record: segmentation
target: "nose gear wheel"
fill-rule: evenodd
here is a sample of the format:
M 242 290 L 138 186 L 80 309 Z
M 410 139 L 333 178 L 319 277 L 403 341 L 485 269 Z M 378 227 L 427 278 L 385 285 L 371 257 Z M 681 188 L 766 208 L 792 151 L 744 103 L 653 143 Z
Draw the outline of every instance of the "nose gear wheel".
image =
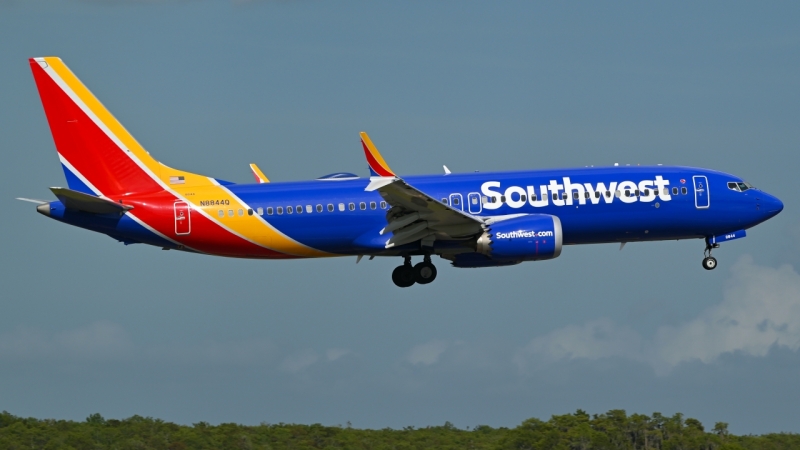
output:
M 713 244 L 707 243 L 704 253 L 704 258 L 702 261 L 702 265 L 704 269 L 709 270 L 714 270 L 717 266 L 717 260 L 711 254 L 713 249 L 719 247 L 719 244 Z

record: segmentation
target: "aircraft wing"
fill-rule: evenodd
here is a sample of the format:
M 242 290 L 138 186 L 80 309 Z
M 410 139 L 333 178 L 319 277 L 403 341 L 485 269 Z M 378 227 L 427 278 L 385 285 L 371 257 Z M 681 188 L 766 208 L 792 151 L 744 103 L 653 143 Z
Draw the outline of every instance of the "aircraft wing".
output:
M 421 240 L 424 246 L 431 246 L 435 240 L 461 240 L 471 238 L 483 232 L 483 220 L 447 205 L 405 182 L 392 171 L 378 152 L 366 133 L 361 132 L 362 145 L 373 175 L 366 191 L 378 191 L 391 207 L 387 215 L 387 225 L 380 234 L 394 233 L 386 242 L 386 249 Z

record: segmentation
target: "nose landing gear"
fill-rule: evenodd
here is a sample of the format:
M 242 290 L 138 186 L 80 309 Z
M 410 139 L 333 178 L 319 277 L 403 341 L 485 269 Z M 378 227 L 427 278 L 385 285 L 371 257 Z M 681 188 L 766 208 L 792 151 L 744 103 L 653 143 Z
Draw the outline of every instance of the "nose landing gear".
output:
M 427 284 L 433 282 L 437 275 L 437 271 L 435 267 L 431 262 L 429 255 L 425 255 L 424 261 L 412 266 L 410 256 L 405 256 L 403 265 L 396 267 L 392 273 L 392 279 L 396 286 L 404 288 L 409 287 L 416 283 L 421 284 Z
M 704 258 L 702 262 L 703 268 L 707 270 L 714 270 L 717 266 L 717 260 L 711 254 L 713 248 L 718 248 L 720 244 L 711 244 L 707 242 L 706 248 L 704 252 Z

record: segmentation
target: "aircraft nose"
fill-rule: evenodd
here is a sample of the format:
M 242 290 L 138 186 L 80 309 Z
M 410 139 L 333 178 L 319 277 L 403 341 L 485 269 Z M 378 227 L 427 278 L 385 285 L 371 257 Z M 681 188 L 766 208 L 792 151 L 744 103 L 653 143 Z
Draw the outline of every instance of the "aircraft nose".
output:
M 770 218 L 776 215 L 782 211 L 784 207 L 784 205 L 782 201 L 776 197 L 766 193 L 762 193 L 760 201 L 760 206 L 762 211 Z

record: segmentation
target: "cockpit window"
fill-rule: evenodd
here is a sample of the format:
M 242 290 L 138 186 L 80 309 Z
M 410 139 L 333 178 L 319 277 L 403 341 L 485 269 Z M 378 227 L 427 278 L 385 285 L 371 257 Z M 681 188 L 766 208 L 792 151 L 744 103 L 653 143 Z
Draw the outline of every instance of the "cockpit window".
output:
M 750 183 L 744 182 L 728 182 L 727 185 L 729 189 L 736 191 L 743 192 L 754 188 Z

